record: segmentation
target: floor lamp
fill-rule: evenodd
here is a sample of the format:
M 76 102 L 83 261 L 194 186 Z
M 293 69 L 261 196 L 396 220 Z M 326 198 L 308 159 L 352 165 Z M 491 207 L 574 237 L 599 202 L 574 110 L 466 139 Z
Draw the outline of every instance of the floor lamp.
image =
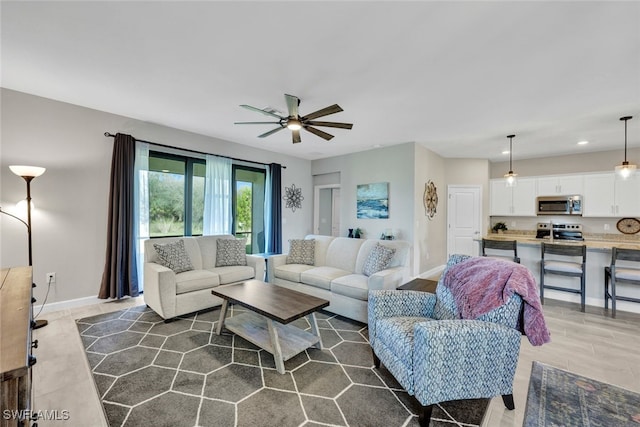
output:
M 0 210 L 3 213 L 19 220 L 27 227 L 28 237 L 28 254 L 29 266 L 32 266 L 32 238 L 31 215 L 31 197 L 30 184 L 33 179 L 43 174 L 46 169 L 42 167 L 17 165 L 8 166 L 14 174 L 21 177 L 26 181 L 27 189 L 27 196 L 26 200 L 27 204 L 27 220 L 26 222 L 16 216 Z M 47 325 L 49 323 L 45 320 L 38 320 L 34 322 L 33 328 L 36 329 Z

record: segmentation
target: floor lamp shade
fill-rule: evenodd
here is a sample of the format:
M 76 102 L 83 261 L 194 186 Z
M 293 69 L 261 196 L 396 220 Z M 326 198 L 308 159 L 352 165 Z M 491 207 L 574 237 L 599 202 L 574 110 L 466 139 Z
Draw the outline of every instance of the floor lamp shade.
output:
M 37 177 L 43 174 L 47 170 L 42 167 L 33 166 L 17 165 L 12 165 L 8 167 L 14 174 L 24 178 L 30 177 L 33 178 Z

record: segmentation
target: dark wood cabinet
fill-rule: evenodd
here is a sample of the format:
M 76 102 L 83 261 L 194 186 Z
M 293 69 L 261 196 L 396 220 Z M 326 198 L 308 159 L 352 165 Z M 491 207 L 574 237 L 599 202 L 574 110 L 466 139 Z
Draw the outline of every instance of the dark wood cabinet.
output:
M 31 355 L 32 341 L 31 337 L 32 303 L 32 267 L 18 267 L 0 270 L 0 370 L 1 390 L 0 426 L 5 427 L 28 426 L 30 422 L 31 399 L 30 395 L 31 385 L 31 367 L 36 359 Z

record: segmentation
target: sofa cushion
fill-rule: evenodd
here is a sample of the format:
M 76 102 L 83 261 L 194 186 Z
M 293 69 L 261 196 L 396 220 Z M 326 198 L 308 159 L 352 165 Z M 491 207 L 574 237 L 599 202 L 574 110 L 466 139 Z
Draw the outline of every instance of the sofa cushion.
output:
M 190 259 L 185 250 L 184 241 L 180 239 L 174 242 L 164 244 L 156 243 L 153 245 L 158 255 L 158 260 L 161 265 L 171 269 L 176 273 L 180 273 L 194 269 Z
M 218 275 L 210 271 L 204 270 L 192 270 L 176 274 L 176 294 L 181 294 L 204 289 L 212 288 L 219 285 L 220 283 Z
M 331 286 L 331 291 L 336 294 L 344 295 L 344 296 L 364 301 L 368 301 L 368 277 L 360 274 L 350 274 L 339 278 L 332 281 Z
M 293 282 L 300 283 L 301 281 L 301 273 L 311 269 L 315 267 L 303 264 L 285 264 L 274 269 L 274 276 L 281 279 L 288 280 Z
M 314 265 L 315 259 L 315 239 L 289 239 L 290 248 L 286 261 L 287 264 L 299 264 Z
M 327 250 L 326 261 L 325 265 L 331 267 L 352 273 L 356 272 L 355 266 L 359 251 L 366 239 L 358 239 L 339 237 L 331 241 Z
M 397 250 L 377 244 L 376 245 L 369 254 L 364 264 L 363 269 L 363 273 L 365 276 L 369 276 L 379 271 L 386 269 L 390 264 L 391 260 Z
M 207 270 L 215 273 L 219 276 L 219 280 L 220 284 L 228 284 L 242 281 L 247 280 L 254 278 L 255 274 L 254 268 L 249 266 L 226 266 L 222 267 L 218 267 Z
M 231 266 L 246 266 L 246 244 L 244 239 L 216 239 L 216 267 Z
M 315 267 L 307 270 L 301 273 L 300 278 L 302 283 L 328 290 L 331 290 L 331 281 L 342 276 L 348 275 L 352 272 L 322 265 L 321 267 Z

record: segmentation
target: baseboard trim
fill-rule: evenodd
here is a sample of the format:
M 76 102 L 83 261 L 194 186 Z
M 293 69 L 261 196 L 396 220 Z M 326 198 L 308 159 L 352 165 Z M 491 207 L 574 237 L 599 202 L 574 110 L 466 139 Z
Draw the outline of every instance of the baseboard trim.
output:
M 41 314 L 44 314 L 58 311 L 68 309 L 84 306 L 106 303 L 110 301 L 109 299 L 100 299 L 95 296 L 69 300 L 50 303 L 45 304 L 44 307 L 41 305 L 34 306 L 34 312 L 38 313 L 42 309 Z
M 425 279 L 428 278 L 437 277 L 441 275 L 441 274 L 444 270 L 446 265 L 442 265 L 438 266 L 431 269 L 418 275 L 417 278 L 421 278 Z

